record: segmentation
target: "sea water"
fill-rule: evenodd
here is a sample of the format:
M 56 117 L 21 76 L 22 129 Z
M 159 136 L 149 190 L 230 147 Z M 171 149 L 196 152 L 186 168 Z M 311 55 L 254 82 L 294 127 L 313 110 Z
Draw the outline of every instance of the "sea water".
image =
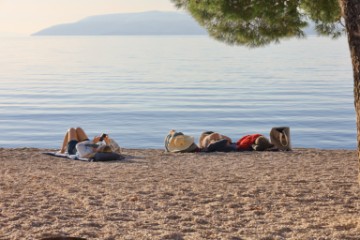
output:
M 247 134 L 260 133 L 268 136 L 271 128 L 277 126 L 289 126 L 291 130 L 291 139 L 293 147 L 303 147 L 333 149 L 356 149 L 356 123 L 353 102 L 353 83 L 351 62 L 346 37 L 335 40 L 319 37 L 309 37 L 305 39 L 294 39 L 256 49 L 227 45 L 213 40 L 206 36 L 98 36 L 94 37 L 76 36 L 72 37 L 9 37 L 0 39 L 0 134 L 0 147 L 23 147 L 60 148 L 65 131 L 71 127 L 82 126 L 91 138 L 103 132 L 108 133 L 124 148 L 163 148 L 163 141 L 169 130 L 173 129 L 198 138 L 203 131 L 217 131 L 230 137 L 235 141 Z

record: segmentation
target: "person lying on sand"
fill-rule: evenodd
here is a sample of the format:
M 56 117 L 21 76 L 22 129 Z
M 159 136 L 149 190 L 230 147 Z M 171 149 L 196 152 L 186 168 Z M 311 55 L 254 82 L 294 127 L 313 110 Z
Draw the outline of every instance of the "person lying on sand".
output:
M 86 158 L 90 157 L 98 152 L 112 152 L 112 148 L 111 145 L 114 145 L 114 141 L 110 139 L 107 134 L 103 134 L 100 136 L 94 136 L 93 140 L 89 140 L 88 136 L 82 128 L 79 127 L 75 128 L 71 128 L 66 132 L 60 152 L 65 154 L 66 150 L 69 155 L 73 155 L 77 154 L 82 158 Z
M 251 150 L 258 151 L 263 151 L 272 148 L 273 146 L 268 139 L 264 136 L 260 134 L 251 134 L 242 137 L 236 142 L 236 146 L 238 151 L 253 151 Z
M 202 151 L 207 152 L 226 152 L 235 151 L 236 149 L 235 145 L 232 142 L 231 138 L 228 137 L 219 133 L 218 133 L 211 131 L 206 131 L 201 134 L 201 135 L 199 139 L 199 145 Z

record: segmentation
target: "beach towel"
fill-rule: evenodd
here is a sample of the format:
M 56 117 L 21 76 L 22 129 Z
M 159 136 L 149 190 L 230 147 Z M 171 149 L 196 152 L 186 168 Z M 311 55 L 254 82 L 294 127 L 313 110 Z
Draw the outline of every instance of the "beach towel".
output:
M 44 152 L 43 154 L 51 156 L 65 158 L 73 160 L 77 160 L 90 162 L 103 161 L 110 161 L 123 160 L 125 157 L 120 154 L 112 152 L 105 152 L 97 153 L 91 158 L 82 158 L 75 154 L 73 155 L 67 153 L 51 152 Z

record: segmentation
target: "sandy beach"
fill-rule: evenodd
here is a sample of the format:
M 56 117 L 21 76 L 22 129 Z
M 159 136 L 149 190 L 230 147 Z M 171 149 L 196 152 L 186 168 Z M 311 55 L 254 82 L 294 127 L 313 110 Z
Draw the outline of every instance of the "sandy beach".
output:
M 41 154 L 49 149 L 24 148 L 20 149 L 2 149 L 0 151 L 0 239 L 39 239 L 56 236 L 81 237 L 87 239 L 225 239 L 233 240 L 246 239 L 360 239 L 360 188 L 358 182 L 358 164 L 356 151 L 344 150 L 296 149 L 292 152 L 247 152 L 172 154 L 159 150 L 123 149 L 126 160 L 115 162 L 81 162 L 53 157 Z

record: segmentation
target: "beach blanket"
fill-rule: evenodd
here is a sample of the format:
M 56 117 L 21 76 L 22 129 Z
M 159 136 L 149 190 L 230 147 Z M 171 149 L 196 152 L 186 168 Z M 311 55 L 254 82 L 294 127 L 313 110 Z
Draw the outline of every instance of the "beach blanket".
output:
M 123 160 L 125 157 L 117 153 L 111 152 L 106 152 L 96 153 L 94 157 L 92 158 L 81 158 L 75 154 L 73 155 L 67 153 L 51 152 L 44 152 L 43 154 L 56 157 L 65 158 L 73 160 L 77 160 L 90 162 L 101 161 L 110 161 Z

